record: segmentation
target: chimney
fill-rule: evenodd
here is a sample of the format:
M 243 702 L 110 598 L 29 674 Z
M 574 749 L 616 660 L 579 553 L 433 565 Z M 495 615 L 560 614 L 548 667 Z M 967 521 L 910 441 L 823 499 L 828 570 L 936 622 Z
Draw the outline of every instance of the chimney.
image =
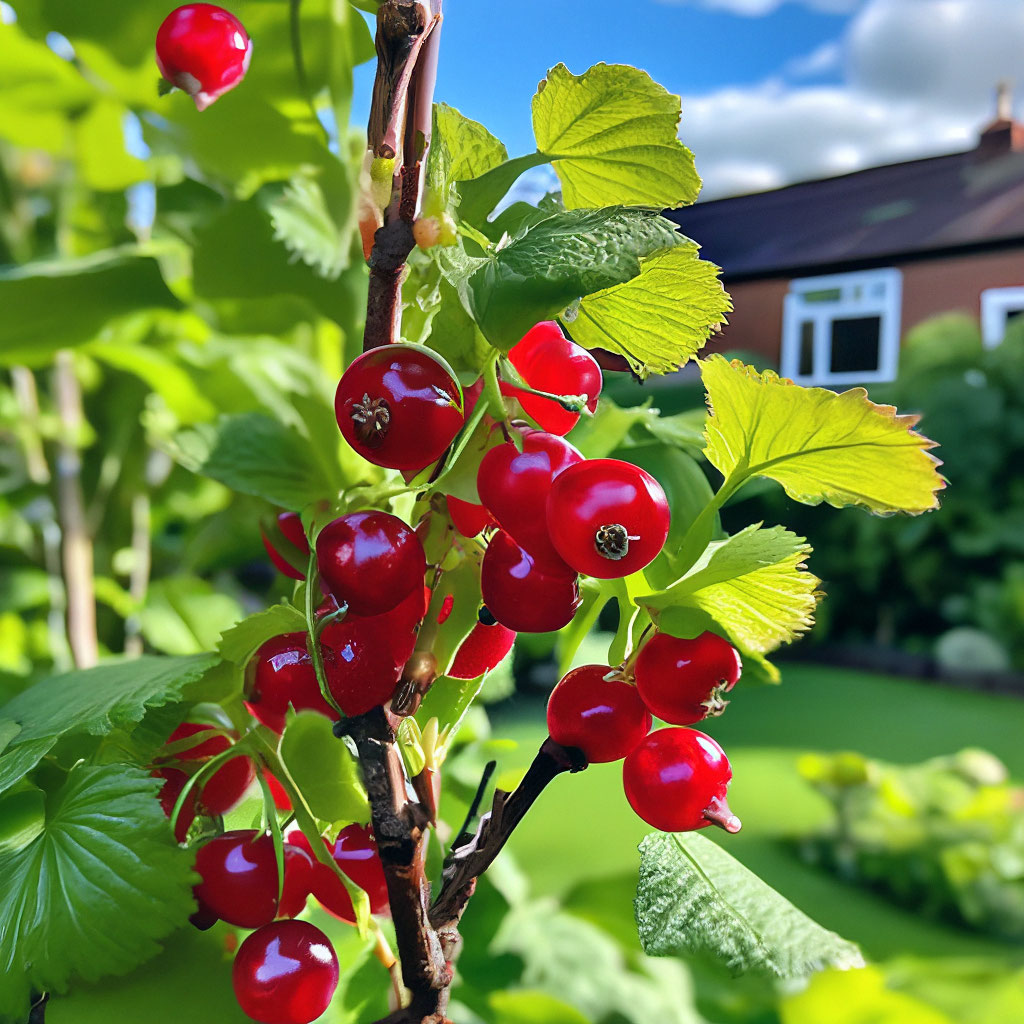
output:
M 980 161 L 1014 152 L 1024 152 L 1024 125 L 1013 118 L 1013 95 L 1011 83 L 1002 80 L 996 88 L 996 118 L 982 130 L 975 153 Z

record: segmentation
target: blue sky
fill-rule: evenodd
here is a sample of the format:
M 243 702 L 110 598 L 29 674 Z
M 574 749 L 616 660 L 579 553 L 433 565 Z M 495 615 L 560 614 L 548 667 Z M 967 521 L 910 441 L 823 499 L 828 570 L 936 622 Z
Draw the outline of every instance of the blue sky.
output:
M 681 137 L 696 153 L 708 196 L 732 194 L 892 161 L 970 148 L 980 125 L 992 117 L 994 84 L 1001 77 L 1014 78 L 1024 96 L 1024 0 L 556 0 L 448 0 L 437 96 L 485 125 L 507 143 L 512 156 L 533 149 L 528 101 L 548 67 L 563 60 L 575 74 L 600 61 L 630 63 L 641 67 L 684 100 Z M 370 72 L 361 75 L 355 110 L 367 109 Z

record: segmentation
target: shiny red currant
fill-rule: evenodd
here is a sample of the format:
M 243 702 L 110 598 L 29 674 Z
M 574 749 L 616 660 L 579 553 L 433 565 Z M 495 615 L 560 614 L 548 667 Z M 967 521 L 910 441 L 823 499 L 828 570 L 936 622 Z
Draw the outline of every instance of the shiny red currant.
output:
M 261 527 L 261 534 L 264 546 L 275 567 L 283 574 L 295 580 L 305 579 L 310 552 L 307 539 L 300 517 L 294 512 L 279 513 L 276 519 L 276 526 L 268 530 Z
M 437 460 L 449 446 L 464 423 L 464 410 L 462 390 L 450 366 L 437 354 L 420 345 L 392 344 L 376 348 L 358 357 L 343 374 L 336 393 L 335 412 L 342 434 L 355 451 L 373 464 L 398 470 L 419 470 Z
M 602 374 L 598 364 L 588 351 L 565 337 L 556 322 L 541 322 L 534 327 L 509 351 L 509 359 L 525 382 L 532 388 L 560 395 L 586 395 L 589 412 L 595 412 L 602 387 Z M 526 413 L 546 431 L 560 435 L 568 433 L 578 422 L 580 414 L 568 411 L 553 400 L 514 389 L 515 396 Z
M 362 714 L 390 699 L 401 676 L 402 665 L 395 662 L 390 632 L 385 622 L 387 616 L 363 619 L 353 616 L 323 629 L 322 638 L 325 672 L 329 689 L 334 699 L 345 714 L 350 717 Z M 422 591 L 416 590 L 413 595 L 422 601 Z
M 338 715 L 322 695 L 308 650 L 306 633 L 290 633 L 269 640 L 260 647 L 250 667 L 246 696 L 246 705 L 251 714 L 268 727 L 278 733 L 284 732 L 287 709 L 316 711 L 334 719 Z
M 339 963 L 331 942 L 325 934 L 313 925 L 303 921 L 280 921 L 260 928 L 247 937 L 238 950 L 231 970 L 235 995 L 243 1013 L 261 1024 L 310 1024 L 326 1011 L 336 991 L 339 979 Z
M 195 890 L 195 896 L 201 911 L 206 911 L 237 927 L 255 928 L 274 920 L 278 910 L 278 871 L 273 841 L 271 835 L 251 830 L 230 831 L 203 844 L 197 852 L 195 868 L 202 880 Z
M 670 520 L 668 503 L 663 489 L 649 473 L 627 462 L 609 459 L 595 459 L 570 466 L 554 480 L 546 505 L 547 525 L 554 547 L 569 566 L 583 574 L 606 579 L 628 576 L 649 564 L 661 550 L 667 538 Z
M 560 573 L 545 572 L 505 531 L 497 531 L 489 542 L 481 567 L 481 589 L 483 602 L 495 620 L 510 630 L 518 632 L 546 632 L 560 629 L 570 621 L 582 602 L 576 572 Z
M 583 457 L 574 447 L 557 435 L 527 428 L 522 431 L 522 452 L 511 442 L 496 446 L 485 455 L 478 470 L 477 485 L 481 500 L 502 529 L 532 556 L 538 567 L 545 571 L 566 574 L 570 571 L 551 543 L 544 511 L 545 504 L 553 482 L 561 473 L 573 465 L 583 462 Z
M 291 811 L 292 807 L 291 800 L 286 790 L 277 777 L 269 772 L 265 775 L 275 808 L 280 811 Z
M 448 511 L 453 524 L 458 532 L 465 537 L 474 537 L 480 534 L 486 527 L 496 525 L 492 516 L 484 505 L 467 502 L 450 495 L 447 498 Z
M 345 875 L 368 893 L 371 913 L 380 914 L 388 912 L 389 906 L 386 878 L 371 828 L 353 824 L 341 830 L 333 846 L 324 837 L 324 843 L 338 866 Z M 311 892 L 320 904 L 334 916 L 349 923 L 355 923 L 355 912 L 346 888 L 329 867 L 316 861 Z M 288 840 L 313 855 L 307 839 L 301 832 L 289 833 Z
M 212 4 L 196 3 L 179 7 L 170 13 L 159 28 L 156 39 L 156 62 L 161 73 L 166 80 L 190 95 L 201 112 L 220 96 L 239 84 L 247 72 L 252 52 L 252 43 L 241 22 L 227 10 Z
M 732 777 L 732 769 L 722 748 L 710 737 L 696 730 L 684 728 L 664 728 L 651 733 L 626 757 L 623 767 L 623 783 L 628 802 L 642 819 L 656 828 L 668 832 L 690 831 L 714 824 L 732 833 L 740 831 L 741 823 L 731 811 L 726 800 L 727 787 Z
M 316 865 L 313 857 L 307 850 L 290 842 L 285 842 L 283 846 L 284 860 L 284 882 L 277 914 L 277 918 L 294 918 L 303 911 L 312 888 Z
M 158 795 L 161 807 L 168 818 L 172 815 L 174 807 L 189 778 L 185 773 L 177 769 L 168 767 L 154 770 L 151 776 L 164 780 Z M 177 843 L 183 843 L 187 837 L 188 831 L 196 816 L 196 791 L 194 787 L 188 794 L 174 823 L 174 836 Z
M 547 724 L 550 737 L 561 746 L 579 748 L 590 763 L 612 762 L 624 758 L 647 736 L 652 724 L 651 714 L 638 695 L 635 687 L 619 678 L 607 678 L 615 672 L 610 666 L 586 665 L 570 671 L 553 689 L 547 707 Z
M 360 511 L 341 516 L 325 526 L 316 539 L 317 562 L 322 579 L 338 603 L 347 603 L 351 613 L 362 616 L 380 615 L 394 609 L 415 591 L 422 592 L 427 560 L 422 544 L 416 533 L 397 517 L 381 511 Z
M 677 638 L 665 633 L 657 633 L 642 647 L 635 664 L 635 681 L 640 696 L 655 715 L 665 721 L 677 725 L 688 725 L 721 714 L 728 702 L 721 695 L 731 689 L 739 678 L 742 666 L 739 654 L 730 643 L 715 633 L 706 631 L 694 639 Z
M 255 778 L 255 770 L 252 760 L 247 756 L 241 754 L 226 761 L 202 782 L 198 800 L 198 808 L 200 812 L 212 815 L 224 814 L 240 802 Z M 173 755 L 177 761 L 198 765 L 229 749 L 237 738 L 235 734 L 219 729 L 210 736 L 212 726 L 198 723 L 183 723 L 168 737 L 167 744 L 173 744 L 203 733 L 208 737 Z
M 460 646 L 447 676 L 457 679 L 475 679 L 496 667 L 506 656 L 513 647 L 517 633 L 496 622 L 490 625 L 478 622 Z

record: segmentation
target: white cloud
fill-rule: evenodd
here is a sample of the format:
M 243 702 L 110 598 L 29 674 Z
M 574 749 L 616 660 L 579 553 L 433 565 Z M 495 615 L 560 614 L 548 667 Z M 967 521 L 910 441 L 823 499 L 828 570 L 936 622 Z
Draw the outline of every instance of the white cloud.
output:
M 794 2 L 821 12 L 841 14 L 853 11 L 863 4 L 864 0 L 657 0 L 660 4 L 681 6 L 688 5 L 723 11 L 743 16 L 758 17 L 772 13 L 787 2 Z
M 809 78 L 835 71 L 842 66 L 843 58 L 843 46 L 841 40 L 833 40 L 823 44 L 808 54 L 792 59 L 783 67 L 783 75 L 790 78 Z
M 814 69 L 837 59 L 844 68 L 844 85 L 795 87 L 779 77 L 752 88 L 728 88 L 705 96 L 683 97 L 682 139 L 696 152 L 708 199 L 885 163 L 971 148 L 980 127 L 994 115 L 993 89 L 1000 78 L 1015 79 L 1024 87 L 1024 3 L 1019 0 L 871 0 L 852 20 L 841 47 L 812 54 L 782 70 L 792 78 L 819 72 Z

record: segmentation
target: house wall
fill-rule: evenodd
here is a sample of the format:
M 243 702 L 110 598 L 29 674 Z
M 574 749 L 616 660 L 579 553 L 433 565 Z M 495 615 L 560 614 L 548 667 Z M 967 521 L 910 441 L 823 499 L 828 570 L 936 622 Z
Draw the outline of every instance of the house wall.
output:
M 940 313 L 960 310 L 976 318 L 980 317 L 980 293 L 987 288 L 1024 286 L 1024 246 L 1016 249 L 921 261 L 903 261 L 892 264 L 903 272 L 902 335 L 920 322 Z M 727 283 L 735 308 L 717 343 L 710 350 L 740 349 L 760 355 L 768 365 L 778 366 L 782 329 L 783 305 L 789 286 L 789 278 Z

